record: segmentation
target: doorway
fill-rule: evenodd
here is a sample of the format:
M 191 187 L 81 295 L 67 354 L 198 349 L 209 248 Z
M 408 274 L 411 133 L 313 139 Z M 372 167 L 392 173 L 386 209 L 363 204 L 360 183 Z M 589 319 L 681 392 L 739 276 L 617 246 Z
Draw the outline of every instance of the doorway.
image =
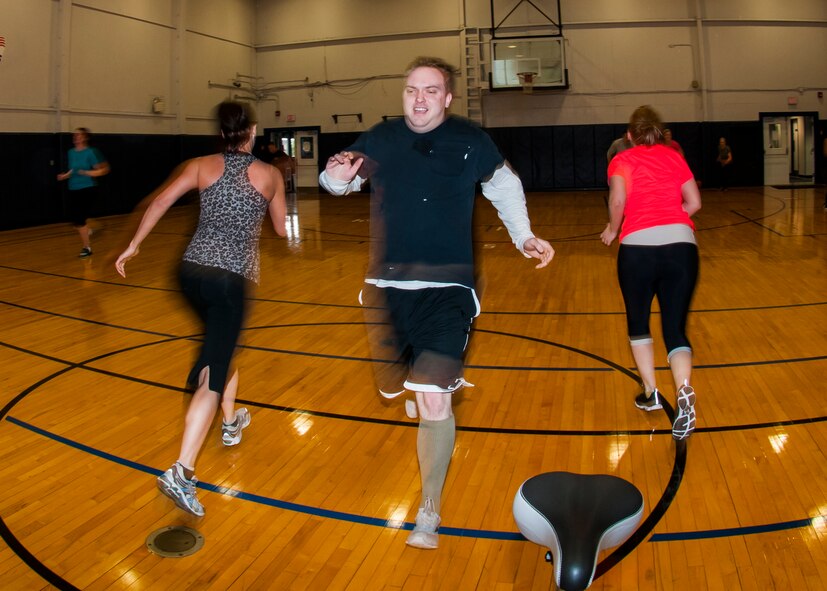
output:
M 304 187 L 311 187 L 315 189 L 318 185 L 318 139 L 320 132 L 320 126 L 308 127 L 270 128 L 264 129 L 264 147 L 271 141 L 281 146 L 291 160 L 291 170 L 289 175 L 285 175 L 286 189 L 290 192 L 295 192 Z
M 761 113 L 764 161 L 764 184 L 781 186 L 794 185 L 810 185 L 814 183 L 815 177 L 815 123 L 817 119 L 817 113 L 790 113 Z

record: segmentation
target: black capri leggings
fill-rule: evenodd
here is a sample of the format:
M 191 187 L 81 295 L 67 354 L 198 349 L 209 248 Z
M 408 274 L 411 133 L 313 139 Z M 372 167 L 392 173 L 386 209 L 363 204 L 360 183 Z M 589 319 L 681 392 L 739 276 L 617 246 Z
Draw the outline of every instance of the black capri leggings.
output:
M 224 391 L 231 362 L 244 319 L 247 287 L 247 280 L 241 275 L 218 268 L 205 266 L 183 260 L 180 267 L 179 280 L 184 294 L 204 324 L 205 332 L 199 356 L 187 379 L 187 386 L 193 389 L 197 388 L 200 371 L 205 367 L 209 367 L 209 389 L 220 394 Z
M 632 340 L 650 338 L 649 322 L 653 297 L 657 297 L 661 312 L 662 327 L 667 353 L 671 355 L 676 349 L 692 349 L 685 332 L 686 321 L 698 274 L 698 250 L 695 244 L 683 242 L 657 246 L 620 245 L 617 265 L 619 282 L 626 308 L 628 336 Z

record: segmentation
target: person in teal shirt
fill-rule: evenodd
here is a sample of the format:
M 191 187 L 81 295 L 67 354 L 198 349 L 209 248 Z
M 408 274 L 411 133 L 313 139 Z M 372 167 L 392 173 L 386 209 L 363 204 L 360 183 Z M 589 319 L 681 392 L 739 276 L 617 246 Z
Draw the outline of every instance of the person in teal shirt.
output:
M 99 150 L 89 146 L 90 131 L 86 128 L 82 127 L 76 129 L 73 134 L 73 149 L 68 151 L 68 160 L 69 170 L 57 175 L 57 181 L 67 180 L 69 189 L 68 210 L 71 223 L 78 230 L 82 243 L 82 248 L 79 254 L 80 259 L 91 256 L 90 230 L 87 219 L 96 197 L 98 184 L 96 179 L 109 173 L 110 167 Z

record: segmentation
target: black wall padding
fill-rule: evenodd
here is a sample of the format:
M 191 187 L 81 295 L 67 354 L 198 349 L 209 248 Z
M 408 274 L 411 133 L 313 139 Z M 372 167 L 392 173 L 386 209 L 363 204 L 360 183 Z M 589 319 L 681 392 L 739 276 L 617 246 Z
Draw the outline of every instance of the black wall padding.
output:
M 577 126 L 572 129 L 574 150 L 573 151 L 574 188 L 581 189 L 593 188 L 598 181 L 594 160 L 594 155 L 596 152 L 596 145 L 593 126 Z
M 533 160 L 533 171 L 531 187 L 555 187 L 555 175 L 554 162 L 550 148 L 553 142 L 553 128 L 547 127 L 539 127 L 532 130 L 532 144 L 538 148 L 535 150 L 536 156 Z
M 606 189 L 606 153 L 612 141 L 625 133 L 626 124 L 490 128 L 486 130 L 521 177 L 527 191 Z M 0 230 L 55 223 L 66 221 L 64 206 L 66 184 L 56 182 L 56 174 L 66 168 L 66 152 L 71 146 L 71 134 L 0 133 Z M 112 166 L 111 174 L 101 179 L 101 198 L 95 214 L 99 216 L 127 213 L 169 176 L 176 167 L 187 159 L 220 151 L 217 137 L 122 134 L 93 135 L 93 144 L 102 151 Z M 726 137 L 734 153 L 731 186 L 763 186 L 763 144 L 761 124 L 757 121 L 667 123 L 685 152 L 688 164 L 705 188 L 715 186 L 718 137 Z M 360 132 L 322 133 L 319 137 L 319 170 L 323 169 L 327 157 L 354 142 Z M 827 121 L 820 120 L 817 129 L 817 181 L 827 181 L 827 159 L 821 157 L 821 140 L 827 131 Z
M 0 133 L 0 230 L 34 226 L 67 221 L 65 202 L 68 191 L 65 182 L 59 183 L 55 175 L 68 169 L 67 152 L 72 146 L 71 133 L 51 134 Z M 125 134 L 93 134 L 92 145 L 100 150 L 111 166 L 110 174 L 99 179 L 100 188 L 98 201 L 93 209 L 93 217 L 128 213 L 171 174 L 186 159 L 220 151 L 221 147 L 216 137 Z
M 35 134 L 5 133 L 0 135 L 0 229 L 10 229 L 58 222 L 65 218 L 60 194 L 57 188 L 55 161 L 56 147 L 56 136 L 52 134 Z
M 602 190 L 607 188 L 606 167 L 606 154 L 612 142 L 625 134 L 626 124 L 607 124 L 603 125 L 502 128 L 490 128 L 486 130 L 518 173 L 527 191 L 540 191 L 594 189 Z M 690 168 L 705 187 L 713 184 L 717 174 L 716 163 L 718 137 L 726 137 L 736 159 L 731 180 L 733 186 L 763 186 L 763 160 L 762 133 L 760 121 L 750 122 L 692 122 L 668 124 L 673 133 L 673 138 L 681 144 Z M 820 122 L 819 129 L 827 129 L 824 122 Z

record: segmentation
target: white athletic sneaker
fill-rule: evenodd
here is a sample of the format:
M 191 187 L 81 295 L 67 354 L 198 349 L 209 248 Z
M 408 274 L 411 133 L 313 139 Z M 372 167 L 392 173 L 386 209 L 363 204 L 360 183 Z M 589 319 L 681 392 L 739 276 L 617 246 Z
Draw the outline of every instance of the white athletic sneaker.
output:
M 177 461 L 174 465 L 157 478 L 157 485 L 160 491 L 174 501 L 179 508 L 198 517 L 204 516 L 205 512 L 204 508 L 196 497 L 196 488 L 197 480 L 193 475 L 193 479 L 187 479 L 184 474 L 183 466 Z
M 641 392 L 635 399 L 635 404 L 637 408 L 646 411 L 655 411 L 653 410 L 663 409 L 660 398 L 660 393 L 656 387 L 648 396 L 645 392 Z
M 232 446 L 237 445 L 241 441 L 243 429 L 250 425 L 251 419 L 249 411 L 245 408 L 240 408 L 235 410 L 235 418 L 233 422 L 229 424 L 222 421 L 222 441 L 225 446 Z
M 422 549 L 436 549 L 438 546 L 438 536 L 437 532 L 440 522 L 440 517 L 434 510 L 434 504 L 432 498 L 428 497 L 425 500 L 425 506 L 420 508 L 417 515 L 414 529 L 409 535 L 406 541 L 407 545 Z
M 696 397 L 694 390 L 687 382 L 679 389 L 676 396 L 677 402 L 677 412 L 672 429 L 672 435 L 675 440 L 682 440 L 688 438 L 694 430 L 696 425 L 696 412 L 694 408 Z

